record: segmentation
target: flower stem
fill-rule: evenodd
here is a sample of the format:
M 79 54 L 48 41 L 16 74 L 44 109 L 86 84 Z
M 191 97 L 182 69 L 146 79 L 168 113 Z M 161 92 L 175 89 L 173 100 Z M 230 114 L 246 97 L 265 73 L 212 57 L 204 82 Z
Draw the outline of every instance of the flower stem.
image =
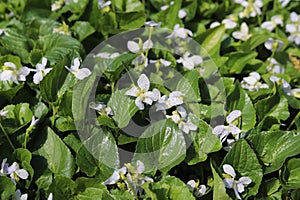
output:
M 0 126 L 1 130 L 4 134 L 12 149 L 15 150 L 15 148 L 7 133 L 1 123 L 0 121 Z
M 132 184 L 128 179 L 128 178 L 124 176 L 125 179 L 124 182 L 125 180 L 129 188 L 132 192 L 134 196 L 135 199 L 138 200 L 139 199 L 136 193 Z

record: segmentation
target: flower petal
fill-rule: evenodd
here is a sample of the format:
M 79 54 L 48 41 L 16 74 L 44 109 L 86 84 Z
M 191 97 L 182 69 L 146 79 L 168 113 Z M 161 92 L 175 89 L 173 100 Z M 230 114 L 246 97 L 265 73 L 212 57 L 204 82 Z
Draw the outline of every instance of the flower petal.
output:
M 139 78 L 137 82 L 138 86 L 142 89 L 146 91 L 148 91 L 150 87 L 150 82 L 148 78 L 145 74 L 142 74 Z
M 76 75 L 76 77 L 78 80 L 82 80 L 87 77 L 91 75 L 91 71 L 87 68 L 83 68 L 79 69 Z
M 223 171 L 228 174 L 233 178 L 235 178 L 236 174 L 234 169 L 231 165 L 227 164 L 224 164 L 223 167 Z
M 230 113 L 226 118 L 226 122 L 230 124 L 231 123 L 241 116 L 241 114 L 242 114 L 240 110 L 234 110 L 231 112 Z
M 133 41 L 128 41 L 127 43 L 127 47 L 129 50 L 130 51 L 134 53 L 138 53 L 140 50 L 139 44 Z
M 28 173 L 25 169 L 19 169 L 15 171 L 15 172 L 19 178 L 20 177 L 21 179 L 25 179 L 24 180 L 28 178 L 29 174 Z

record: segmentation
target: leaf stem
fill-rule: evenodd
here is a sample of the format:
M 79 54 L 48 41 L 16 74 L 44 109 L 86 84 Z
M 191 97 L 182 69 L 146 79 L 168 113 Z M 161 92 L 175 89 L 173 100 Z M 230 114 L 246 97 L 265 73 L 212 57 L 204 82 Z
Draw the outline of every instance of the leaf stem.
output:
M 7 133 L 2 125 L 1 121 L 0 123 L 0 127 L 6 138 L 10 145 L 13 150 L 15 150 L 15 148 Z
M 298 112 L 298 113 L 290 124 L 287 130 L 291 130 L 290 129 L 295 122 L 297 117 L 299 117 L 300 116 L 300 112 Z

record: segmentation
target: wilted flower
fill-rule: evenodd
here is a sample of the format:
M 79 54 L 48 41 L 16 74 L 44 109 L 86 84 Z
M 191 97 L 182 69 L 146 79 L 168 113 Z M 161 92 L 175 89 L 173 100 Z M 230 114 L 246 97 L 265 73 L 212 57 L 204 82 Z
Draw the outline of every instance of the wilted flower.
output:
M 91 108 L 100 112 L 101 113 L 105 114 L 106 115 L 113 115 L 113 112 L 111 108 L 106 105 L 102 102 L 98 102 L 96 103 L 92 103 L 90 104 L 90 108 Z
M 170 33 L 172 34 L 166 37 L 169 38 L 176 38 L 176 37 L 180 38 L 185 39 L 189 36 L 193 36 L 193 34 L 190 30 L 183 28 L 181 28 L 179 24 L 176 24 L 174 27 L 174 29 L 172 33 Z
M 244 0 L 235 0 L 235 3 L 237 3 L 241 5 L 245 8 L 242 12 L 239 13 L 239 17 L 241 18 L 245 18 L 254 17 L 261 14 L 261 7 L 263 7 L 263 1 L 261 0 L 248 0 L 250 1 Z
M 256 72 L 251 72 L 248 77 L 244 77 L 242 82 L 241 83 L 243 88 L 248 89 L 250 91 L 257 91 L 262 88 L 269 88 L 269 86 L 267 84 L 259 82 L 261 77 L 260 78 L 260 74 Z
M 238 199 L 242 199 L 239 194 L 244 192 L 244 185 L 247 185 L 251 183 L 253 181 L 248 177 L 240 177 L 238 181 L 235 180 L 236 174 L 234 169 L 231 165 L 227 164 L 224 164 L 223 167 L 223 171 L 226 173 L 222 176 L 226 177 L 223 180 L 224 183 L 226 188 L 231 189 L 233 189 L 235 194 Z
M 87 68 L 83 68 L 79 69 L 80 63 L 79 59 L 77 58 L 75 58 L 73 62 L 73 65 L 69 69 L 66 65 L 65 68 L 73 74 L 76 78 L 76 79 L 81 80 L 82 80 L 87 77 L 91 75 L 91 71 Z
M 5 62 L 3 67 L 2 65 L 2 70 L 0 73 L 0 81 L 12 81 L 17 84 L 19 84 L 19 81 L 26 81 L 26 77 L 30 72 L 29 68 L 27 67 L 23 67 L 19 69 L 17 69 L 17 67 L 14 63 L 10 62 L 6 62 Z
M 12 197 L 12 200 L 27 200 L 28 196 L 28 194 L 21 194 L 21 192 L 18 188 Z
M 187 186 L 188 186 L 191 192 L 193 192 L 194 195 L 199 198 L 200 197 L 201 197 L 205 194 L 206 190 L 206 186 L 204 185 L 199 185 L 199 182 L 196 183 L 194 180 L 191 180 L 187 182 Z
M 38 63 L 36 66 L 36 69 L 30 69 L 30 71 L 36 72 L 33 77 L 33 81 L 35 84 L 39 84 L 42 81 L 43 77 L 47 75 L 52 69 L 53 68 L 46 68 L 47 62 L 47 60 L 44 56 L 42 59 L 42 63 Z
M 272 17 L 270 21 L 266 21 L 261 24 L 261 28 L 266 29 L 270 31 L 273 31 L 276 27 L 278 25 L 283 26 L 283 16 L 281 15 L 276 15 Z
M 285 69 L 279 65 L 279 63 L 273 58 L 268 58 L 267 60 L 269 63 L 270 64 L 266 67 L 267 71 L 275 74 L 283 74 L 285 71 Z
M 190 121 L 187 116 L 187 113 L 184 107 L 180 106 L 178 106 L 176 110 L 172 112 L 172 115 L 170 116 L 168 115 L 165 117 L 170 118 L 171 118 L 174 123 L 178 124 L 179 129 L 183 131 L 183 132 L 187 134 L 191 131 L 195 131 L 197 130 L 197 126 Z
M 190 56 L 190 53 L 189 52 L 185 52 L 187 53 L 183 53 L 185 54 L 177 60 L 177 63 L 182 63 L 182 64 L 185 68 L 190 69 L 188 70 L 194 69 L 195 66 L 201 64 L 203 61 L 202 57 L 198 55 L 196 55 Z
M 125 93 L 125 94 L 130 96 L 137 97 L 135 100 L 135 103 L 137 107 L 141 110 L 145 109 L 144 108 L 144 104 L 142 103 L 145 103 L 149 105 L 152 105 L 153 101 L 157 101 L 158 95 L 157 97 L 156 92 L 154 92 L 148 91 L 150 87 L 150 82 L 148 78 L 145 74 L 142 74 L 137 81 L 138 86 L 134 86 Z
M 70 29 L 69 31 L 69 27 L 64 21 L 61 26 L 53 28 L 53 33 L 58 33 L 63 35 L 67 35 L 70 36 L 71 34 Z
M 271 38 L 268 38 L 266 42 L 265 41 L 264 45 L 266 48 L 267 49 L 273 52 L 274 51 L 278 52 L 279 51 L 280 51 L 283 45 L 283 42 L 280 40 L 275 40 Z
M 252 35 L 253 34 L 249 34 L 249 29 L 246 23 L 244 21 L 241 25 L 241 29 L 240 31 L 236 31 L 232 33 L 232 36 L 236 39 L 244 41 L 248 40 Z
M 233 110 L 226 118 L 226 122 L 230 125 L 219 125 L 213 128 L 212 133 L 220 137 L 221 142 L 223 143 L 227 138 L 229 134 L 231 134 L 237 139 L 239 139 L 239 135 L 241 132 L 241 131 L 234 123 L 235 121 L 241 117 L 241 111 L 237 110 Z

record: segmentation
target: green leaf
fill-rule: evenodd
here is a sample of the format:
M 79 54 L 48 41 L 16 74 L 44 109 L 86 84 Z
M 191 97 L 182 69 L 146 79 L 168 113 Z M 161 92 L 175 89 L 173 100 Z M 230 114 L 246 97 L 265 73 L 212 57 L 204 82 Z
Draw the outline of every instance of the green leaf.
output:
M 82 143 L 79 138 L 78 138 L 73 134 L 68 134 L 63 140 L 73 151 L 77 153 Z
M 10 134 L 14 133 L 17 131 L 21 129 L 29 123 L 32 119 L 33 114 L 29 107 L 29 104 L 27 103 L 19 103 L 21 104 L 13 105 L 9 105 L 3 108 L 3 110 L 8 111 L 6 118 L 3 120 L 1 122 L 3 126 L 9 135 Z
M 178 83 L 176 90 L 176 91 L 180 91 L 184 94 L 185 94 L 184 98 L 186 99 L 185 101 L 186 103 L 191 102 L 200 102 L 201 98 L 200 99 L 200 94 L 198 82 L 199 78 L 199 74 L 198 70 L 192 70 L 188 72 L 182 77 Z
M 285 187 L 285 188 L 289 190 L 292 189 L 296 189 L 300 188 L 300 178 L 299 180 L 300 174 L 300 159 L 296 158 L 291 158 L 293 159 L 288 160 L 283 166 L 282 170 L 280 174 L 281 181 Z
M 224 55 L 229 58 L 226 62 L 225 64 L 229 70 L 230 73 L 235 74 L 240 74 L 243 70 L 246 65 L 255 58 L 258 54 L 257 52 L 249 52 L 245 53 L 241 52 L 234 52 L 232 53 Z
M 225 184 L 224 184 L 222 179 L 217 172 L 213 164 L 214 163 L 211 163 L 211 167 L 213 175 L 213 199 L 216 200 L 229 200 L 231 199 L 226 192 Z
M 258 196 L 262 198 L 261 199 L 269 197 L 269 198 L 276 195 L 281 194 L 278 192 L 281 186 L 280 181 L 276 178 L 272 178 L 272 179 L 262 182 L 261 186 L 259 190 Z
M 119 25 L 122 30 L 130 30 L 142 27 L 144 24 L 146 20 L 146 16 L 144 12 L 143 11 L 141 12 L 129 12 L 123 13 L 118 12 L 117 15 L 117 20 L 119 21 Z
M 113 118 L 117 123 L 119 128 L 123 128 L 127 126 L 129 123 L 133 115 L 138 111 L 138 107 L 135 104 L 134 100 L 129 97 L 125 95 L 126 90 L 119 90 L 115 92 L 114 92 L 111 97 L 108 103 L 108 106 L 112 109 L 114 114 Z
M 265 131 L 250 135 L 248 138 L 250 141 L 255 152 L 257 153 L 258 157 L 261 161 L 265 165 L 264 174 L 270 173 L 279 169 L 287 158 L 296 155 L 300 153 L 300 149 L 299 145 L 297 145 L 300 141 L 300 135 L 296 133 L 287 131 Z
M 192 119 L 193 123 L 194 123 L 199 127 L 197 132 L 191 132 L 190 135 L 192 139 L 192 143 L 188 150 L 186 160 L 187 161 L 189 165 L 193 165 L 199 162 L 205 161 L 207 158 L 209 153 L 215 152 L 221 149 L 222 145 L 219 138 L 216 135 L 212 134 L 212 128 L 204 121 L 200 119 L 194 120 Z
M 38 150 L 33 153 L 37 155 L 44 157 L 47 161 L 48 167 L 55 175 L 59 175 L 67 177 L 72 177 L 74 173 L 75 168 L 74 163 L 74 159 L 70 151 L 66 145 L 63 142 L 53 131 L 53 130 L 48 127 L 45 131 L 47 132 L 46 135 L 46 140 Z
M 255 108 L 256 108 L 259 121 L 261 121 L 268 116 L 273 117 L 279 120 L 286 120 L 290 115 L 288 107 L 288 102 L 284 95 L 281 95 L 277 86 L 276 92 L 275 94 L 267 98 L 260 100 L 255 104 Z
M 69 178 L 62 176 L 56 176 L 53 181 L 49 188 L 49 193 L 53 193 L 53 196 L 55 200 L 62 199 L 71 199 L 75 192 L 75 183 Z
M 62 132 L 71 131 L 75 131 L 76 129 L 74 122 L 74 121 L 71 117 L 67 116 L 69 117 L 59 117 L 55 122 L 55 126 L 58 130 Z
M 93 26 L 91 26 L 89 22 L 81 21 L 76 21 L 74 25 L 73 25 L 71 29 L 75 32 L 80 42 L 81 41 L 82 41 L 95 32 L 95 30 Z
M 66 62 L 67 64 L 66 59 L 64 59 L 61 61 L 53 67 L 51 71 L 46 75 L 40 83 L 40 87 L 41 95 L 44 100 L 49 103 L 53 103 L 55 102 L 62 97 L 65 91 L 64 90 L 63 85 L 66 84 L 70 84 L 71 81 L 70 78 L 67 78 L 68 72 L 65 68 Z M 73 85 L 69 85 L 70 88 Z
M 218 55 L 220 51 L 220 49 L 222 38 L 225 32 L 225 27 L 222 25 L 215 28 L 211 29 L 210 29 L 203 33 L 195 39 L 201 44 L 201 47 L 205 49 L 209 55 L 214 56 L 214 55 Z
M 37 45 L 44 53 L 44 57 L 45 57 L 51 61 L 54 62 L 58 63 L 65 58 L 65 56 L 69 55 L 73 52 L 77 52 L 77 54 L 81 53 L 83 49 L 83 48 L 80 42 L 72 37 L 56 33 L 56 34 L 47 35 L 42 37 L 37 41 Z
M 247 195 L 248 197 L 253 196 L 257 194 L 262 180 L 263 174 L 262 166 L 260 165 L 255 153 L 245 139 L 239 139 L 228 153 L 224 159 L 221 166 L 225 164 L 230 164 L 240 176 L 246 176 L 250 178 L 252 182 L 251 181 L 251 185 L 246 186 L 247 190 Z M 236 176 L 236 180 L 240 179 Z M 246 192 L 244 192 L 243 197 L 244 195 Z
M 188 199 L 190 200 L 195 199 L 186 184 L 184 183 L 179 179 L 175 177 L 171 176 L 165 176 L 167 177 L 163 177 L 160 181 L 154 183 L 150 183 L 148 182 L 143 185 L 144 190 L 145 189 L 146 193 L 146 197 L 147 197 L 154 200 L 177 200 Z
M 170 120 L 161 120 L 150 125 L 139 138 L 137 142 L 136 149 L 132 160 L 139 160 L 143 162 L 145 166 L 145 172 L 151 172 L 155 173 L 157 169 L 165 173 L 169 171 L 173 167 L 177 165 L 184 160 L 186 152 L 186 145 L 183 133 L 179 130 L 177 125 Z
M 243 50 L 244 51 L 249 51 L 253 50 L 258 46 L 266 41 L 270 36 L 271 35 L 265 34 L 254 34 L 256 35 L 252 35 L 252 37 L 241 45 L 240 44 L 239 49 Z
M 91 137 L 84 141 L 77 153 L 76 160 L 78 167 L 85 173 L 89 176 L 95 176 L 99 177 L 103 181 L 105 180 L 112 174 L 113 170 L 119 168 L 119 159 L 118 150 L 115 142 L 110 132 L 103 132 L 103 130 L 96 130 L 95 128 L 94 133 Z
M 15 193 L 16 187 L 13 181 L 9 178 L 5 176 L 0 176 L 0 198 L 3 199 L 9 199 L 10 197 L 11 196 Z
M 255 126 L 256 122 L 256 113 L 251 100 L 245 91 L 241 86 L 239 82 L 236 82 L 234 89 L 234 91 L 229 95 L 227 99 L 228 107 L 228 111 L 239 110 L 241 111 L 242 115 L 242 125 L 241 129 L 245 131 L 247 131 L 251 129 Z

